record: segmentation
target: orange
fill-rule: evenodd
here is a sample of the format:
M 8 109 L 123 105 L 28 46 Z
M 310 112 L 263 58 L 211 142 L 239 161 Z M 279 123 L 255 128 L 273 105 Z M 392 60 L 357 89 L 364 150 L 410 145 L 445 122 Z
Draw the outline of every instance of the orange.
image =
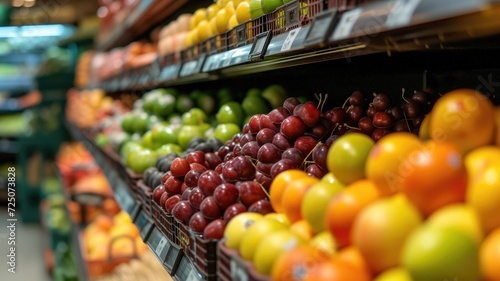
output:
M 400 169 L 400 174 L 402 178 L 401 185 L 401 190 L 408 198 L 423 214 L 427 216 L 439 208 L 452 203 L 464 202 L 466 193 L 467 183 L 467 175 L 465 165 L 459 149 L 454 145 L 450 143 L 444 143 L 433 141 L 428 141 L 412 152 L 409 155 L 403 162 Z
M 279 256 L 274 265 L 271 274 L 271 280 L 276 281 L 298 281 L 302 280 L 311 268 L 320 262 L 326 261 L 330 258 L 324 252 L 308 245 L 302 245 L 304 246 L 299 246 Z
M 112 198 L 107 198 L 103 201 L 102 208 L 104 213 L 108 215 L 113 216 L 117 214 L 121 209 L 117 202 Z
M 481 92 L 470 89 L 458 89 L 447 93 L 437 100 L 432 110 L 432 114 L 430 120 L 430 127 L 431 139 L 439 143 L 446 142 L 450 142 L 456 145 L 461 154 L 463 155 L 475 148 L 489 144 L 493 141 L 495 128 L 493 103 Z
M 372 181 L 366 179 L 357 181 L 351 184 L 333 198 L 329 204 L 326 216 L 326 222 L 327 228 L 331 231 L 340 247 L 344 247 L 350 245 L 350 235 L 352 226 L 356 217 L 364 207 L 381 197 L 379 190 L 373 183 Z
M 500 281 L 500 227 L 491 232 L 486 238 L 483 242 L 480 249 L 480 265 L 481 273 L 484 279 L 490 281 Z
M 500 164 L 497 163 L 489 166 L 484 171 L 475 181 L 468 186 L 467 197 L 467 202 L 476 212 L 480 220 L 483 231 L 487 233 L 500 226 Z
M 372 275 L 370 271 L 367 263 L 364 257 L 358 248 L 357 248 L 353 246 L 350 246 L 341 250 L 340 250 L 335 258 L 351 265 L 358 270 L 358 271 L 363 272 L 368 276 Z
M 302 219 L 293 223 L 289 228 L 292 232 L 300 236 L 306 240 L 306 241 L 310 241 L 314 235 L 312 227 L 306 220 Z
M 302 281 L 365 281 L 370 281 L 369 276 L 359 270 L 350 264 L 345 262 L 334 258 L 324 262 L 319 263 L 315 266 L 310 269 L 308 273 Z
M 412 151 L 416 149 L 421 143 L 417 136 L 413 134 L 405 132 L 396 132 L 385 137 L 376 143 L 374 147 L 371 151 L 366 162 L 365 171 L 366 177 L 374 182 L 383 195 L 391 195 L 399 192 L 400 188 L 401 176 L 399 175 L 399 171 L 401 163 L 408 155 Z
M 321 181 L 317 178 L 307 177 L 299 178 L 292 182 L 287 185 L 283 193 L 281 201 L 282 203 L 283 211 L 291 222 L 293 223 L 302 219 L 301 209 L 302 203 L 306 193 L 312 185 Z
M 293 181 L 297 180 L 297 179 L 305 177 L 309 177 L 303 170 L 293 169 L 282 172 L 275 177 L 272 182 L 269 190 L 270 196 L 270 201 L 273 208 L 277 213 L 282 213 L 283 209 L 281 203 L 281 199 L 284 191 L 287 185 Z

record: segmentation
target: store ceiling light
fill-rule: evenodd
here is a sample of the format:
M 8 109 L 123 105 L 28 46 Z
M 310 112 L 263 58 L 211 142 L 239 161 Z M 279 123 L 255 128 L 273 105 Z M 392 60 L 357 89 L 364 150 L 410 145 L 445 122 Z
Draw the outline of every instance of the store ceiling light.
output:
M 32 37 L 68 37 L 72 35 L 75 29 L 59 24 L 54 24 L 52 25 L 41 25 L 19 26 L 6 26 L 0 27 L 0 38 L 6 38 L 25 37 L 23 38 Z
M 24 0 L 24 4 L 23 6 L 27 8 L 33 7 L 35 5 L 36 1 L 32 0 Z
M 24 2 L 26 1 L 22 0 L 13 0 L 12 2 L 12 6 L 18 8 L 18 7 L 22 7 L 25 3 Z

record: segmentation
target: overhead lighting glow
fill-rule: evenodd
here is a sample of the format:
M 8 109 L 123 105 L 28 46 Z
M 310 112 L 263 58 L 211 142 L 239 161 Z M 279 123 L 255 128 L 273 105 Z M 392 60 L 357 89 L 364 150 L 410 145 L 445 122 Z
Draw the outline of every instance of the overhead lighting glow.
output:
M 33 7 L 34 6 L 36 2 L 33 0 L 25 0 L 24 3 L 24 5 L 23 6 L 27 8 Z
M 75 29 L 59 24 L 55 24 L 53 25 L 42 25 L 20 26 L 6 26 L 0 27 L 0 38 L 30 37 L 59 37 L 59 38 L 71 36 Z
M 24 0 L 13 0 L 12 2 L 12 6 L 15 7 L 22 7 L 24 4 Z

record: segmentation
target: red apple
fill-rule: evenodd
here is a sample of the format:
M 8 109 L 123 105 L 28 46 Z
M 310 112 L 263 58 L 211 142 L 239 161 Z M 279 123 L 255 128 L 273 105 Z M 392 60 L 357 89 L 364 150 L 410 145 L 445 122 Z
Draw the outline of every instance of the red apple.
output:
M 203 215 L 208 219 L 216 219 L 221 217 L 222 215 L 222 211 L 218 204 L 217 204 L 215 199 L 213 196 L 209 196 L 204 199 L 203 200 L 200 205 L 200 210 Z
M 222 219 L 216 219 L 208 224 L 203 232 L 203 235 L 205 239 L 214 239 L 219 240 L 223 237 L 226 224 L 225 223 Z

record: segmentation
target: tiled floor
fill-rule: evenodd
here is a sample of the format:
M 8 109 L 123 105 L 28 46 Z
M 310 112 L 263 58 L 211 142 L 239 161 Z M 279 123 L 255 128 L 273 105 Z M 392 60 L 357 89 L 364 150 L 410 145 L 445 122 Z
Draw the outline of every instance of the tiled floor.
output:
M 1 258 L 0 275 L 0 281 L 46 281 L 51 280 L 46 271 L 43 251 L 44 247 L 43 243 L 42 232 L 40 225 L 32 224 L 25 225 L 21 221 L 16 222 L 16 245 L 17 249 L 16 256 L 16 273 L 14 274 L 8 272 L 7 257 L 9 247 L 7 238 L 9 234 L 7 218 L 7 211 L 5 206 L 0 206 L 0 254 Z

